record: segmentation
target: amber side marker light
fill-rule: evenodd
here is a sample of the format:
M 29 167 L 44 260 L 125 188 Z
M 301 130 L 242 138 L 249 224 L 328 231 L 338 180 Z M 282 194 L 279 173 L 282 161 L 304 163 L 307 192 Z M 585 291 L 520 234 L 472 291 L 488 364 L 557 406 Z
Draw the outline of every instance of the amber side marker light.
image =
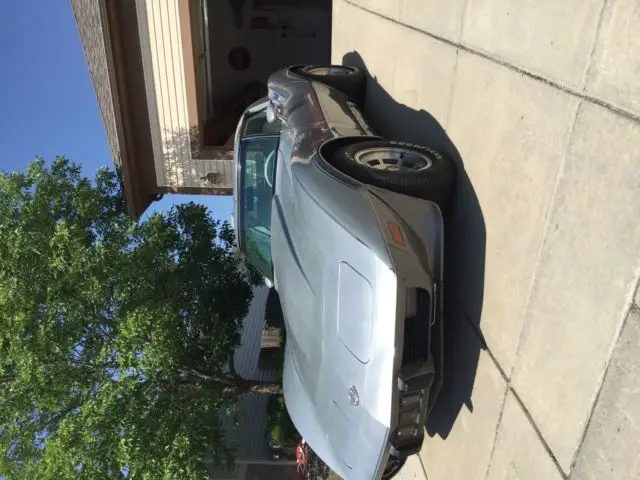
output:
M 391 222 L 388 222 L 391 235 L 392 238 L 394 242 L 402 246 L 406 246 L 405 241 L 400 226 L 395 223 Z

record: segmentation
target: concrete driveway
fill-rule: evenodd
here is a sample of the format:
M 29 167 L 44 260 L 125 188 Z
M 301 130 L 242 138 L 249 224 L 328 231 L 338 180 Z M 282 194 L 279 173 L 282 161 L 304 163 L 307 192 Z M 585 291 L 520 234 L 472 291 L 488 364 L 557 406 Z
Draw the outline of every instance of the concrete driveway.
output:
M 637 0 L 334 0 L 333 61 L 361 64 L 370 72 L 366 110 L 373 126 L 384 136 L 434 146 L 449 154 L 460 165 L 456 200 L 447 224 L 447 294 L 445 338 L 445 386 L 427 428 L 428 437 L 420 457 L 412 458 L 402 473 L 401 479 L 632 479 L 640 478 L 640 298 L 637 294 L 640 261 L 640 5 Z

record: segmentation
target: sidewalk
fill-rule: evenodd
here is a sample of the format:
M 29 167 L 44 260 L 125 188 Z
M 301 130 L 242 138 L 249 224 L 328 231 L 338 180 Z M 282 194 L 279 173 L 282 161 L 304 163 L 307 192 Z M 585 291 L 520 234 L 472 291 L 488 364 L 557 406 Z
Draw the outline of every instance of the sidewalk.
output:
M 457 197 L 447 230 L 445 387 L 430 421 L 422 453 L 408 462 L 400 479 L 631 479 L 640 476 L 640 293 L 636 294 L 640 269 L 640 8 L 635 0 L 537 1 L 511 0 L 334 0 L 333 61 L 362 64 L 370 73 L 366 113 L 374 128 L 383 136 L 439 147 L 460 164 Z

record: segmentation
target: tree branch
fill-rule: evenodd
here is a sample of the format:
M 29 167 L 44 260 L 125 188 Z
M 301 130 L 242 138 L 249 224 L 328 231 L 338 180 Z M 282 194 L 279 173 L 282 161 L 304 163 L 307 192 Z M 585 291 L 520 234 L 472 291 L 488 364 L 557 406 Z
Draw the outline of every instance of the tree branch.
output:
M 16 377 L 15 375 L 11 374 L 0 375 L 0 385 L 4 385 L 9 383 L 15 381 Z
M 181 379 L 187 381 L 191 379 L 196 379 L 201 381 L 221 383 L 227 386 L 233 387 L 235 385 L 234 380 L 236 379 L 232 376 L 228 375 L 213 374 L 207 373 L 197 369 L 189 367 L 184 367 L 179 370 Z
M 229 362 L 228 363 L 230 374 L 234 377 L 238 378 L 242 378 L 237 372 L 234 362 L 235 351 L 230 354 Z
M 247 393 L 252 392 L 270 394 L 282 394 L 282 385 L 278 382 L 264 382 L 260 380 L 248 380 L 243 378 L 236 374 L 231 373 L 227 374 L 213 373 L 208 373 L 192 368 L 182 368 L 180 374 L 182 383 L 192 384 L 194 379 L 203 382 L 209 382 L 223 385 L 225 390 L 237 393 Z
M 71 402 L 65 409 L 52 416 L 43 424 L 39 426 L 39 430 L 42 431 L 47 430 L 52 424 L 57 423 L 65 417 L 75 409 L 79 407 L 84 403 L 85 399 L 83 398 L 78 398 L 75 402 Z M 40 417 L 37 422 L 33 422 L 34 425 L 40 422 Z

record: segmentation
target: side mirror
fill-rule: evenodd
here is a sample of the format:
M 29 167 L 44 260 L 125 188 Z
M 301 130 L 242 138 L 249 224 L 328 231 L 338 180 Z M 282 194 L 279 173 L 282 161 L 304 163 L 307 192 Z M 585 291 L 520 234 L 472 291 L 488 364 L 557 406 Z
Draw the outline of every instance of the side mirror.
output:
M 273 281 L 266 277 L 264 277 L 264 283 L 266 287 L 270 289 L 273 288 L 274 284 Z
M 266 108 L 266 119 L 268 123 L 273 123 L 277 118 L 277 114 L 274 105 L 270 102 Z

